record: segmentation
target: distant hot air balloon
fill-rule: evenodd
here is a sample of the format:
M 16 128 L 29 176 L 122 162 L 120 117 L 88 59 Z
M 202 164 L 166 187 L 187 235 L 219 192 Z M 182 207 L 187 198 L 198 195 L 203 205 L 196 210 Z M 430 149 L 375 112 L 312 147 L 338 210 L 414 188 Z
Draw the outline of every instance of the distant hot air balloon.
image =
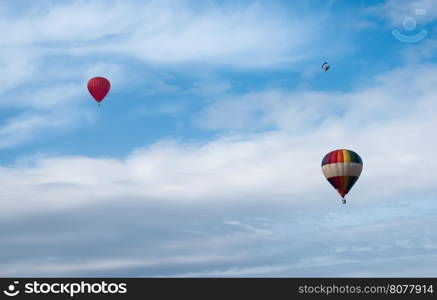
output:
M 324 175 L 330 183 L 338 192 L 341 196 L 344 204 L 346 203 L 345 196 L 352 188 L 358 179 L 361 173 L 363 165 L 362 159 L 358 154 L 350 150 L 341 149 L 330 152 L 326 155 L 322 161 L 322 170 Z
M 110 81 L 103 77 L 94 77 L 89 80 L 87 86 L 90 93 L 94 98 L 96 102 L 100 105 L 100 103 L 105 97 L 108 93 L 110 89 Z
M 327 62 L 324 62 L 321 67 L 322 67 L 322 68 L 325 72 L 329 70 L 330 66 Z

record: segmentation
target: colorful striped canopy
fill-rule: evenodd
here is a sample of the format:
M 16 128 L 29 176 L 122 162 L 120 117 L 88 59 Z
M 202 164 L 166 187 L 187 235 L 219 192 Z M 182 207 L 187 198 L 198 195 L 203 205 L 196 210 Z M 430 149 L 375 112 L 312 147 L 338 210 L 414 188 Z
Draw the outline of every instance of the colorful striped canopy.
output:
M 322 161 L 322 169 L 323 173 L 332 186 L 337 190 L 339 194 L 343 197 L 347 194 L 354 185 L 358 179 L 361 173 L 363 165 L 361 158 L 358 154 L 353 151 L 344 149 L 340 149 L 331 152 L 326 155 Z

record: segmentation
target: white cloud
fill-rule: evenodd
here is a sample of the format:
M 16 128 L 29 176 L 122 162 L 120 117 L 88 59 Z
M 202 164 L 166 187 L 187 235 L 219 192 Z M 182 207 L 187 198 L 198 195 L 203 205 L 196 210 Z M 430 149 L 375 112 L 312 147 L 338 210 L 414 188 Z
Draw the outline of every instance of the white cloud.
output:
M 318 23 L 301 17 L 295 20 L 278 9 L 259 4 L 229 6 L 222 8 L 211 5 L 206 5 L 196 8 L 186 1 L 159 2 L 155 1 L 146 3 L 135 1 L 127 2 L 113 0 L 109 6 L 107 1 L 77 1 L 67 4 L 59 4 L 47 10 L 39 9 L 27 10 L 19 15 L 19 19 L 5 14 L 0 25 L 0 36 L 8 46 L 21 46 L 37 45 L 40 49 L 72 54 L 129 55 L 149 62 L 166 63 L 196 62 L 231 65 L 247 67 L 272 65 L 284 62 L 293 62 L 304 58 L 302 48 L 309 50 L 312 43 L 320 37 Z
M 291 169 L 282 162 L 289 161 L 295 153 L 288 153 L 282 149 L 292 147 L 293 141 L 280 134 L 272 134 L 249 140 L 245 138 L 224 139 L 201 145 L 183 145 L 172 143 L 160 143 L 148 149 L 136 151 L 125 160 L 121 161 L 113 159 L 97 159 L 82 157 L 66 157 L 42 159 L 36 162 L 36 166 L 20 167 L 19 171 L 8 168 L 2 169 L 3 186 L 2 193 L 9 196 L 4 199 L 9 203 L 4 213 L 8 215 L 34 209 L 17 199 L 30 199 L 38 208 L 42 205 L 49 210 L 103 201 L 108 198 L 123 198 L 138 197 L 148 199 L 161 199 L 165 201 L 215 201 L 212 199 L 232 199 L 238 195 L 245 194 L 252 197 L 257 197 L 264 193 L 270 194 L 273 188 L 277 194 L 299 194 L 310 191 L 311 186 L 304 176 L 297 176 L 297 170 Z M 307 170 L 318 175 L 311 182 L 316 185 L 320 180 L 318 162 Z M 265 154 L 275 154 L 270 160 L 264 160 Z M 301 161 L 306 165 L 313 155 Z M 290 180 L 293 176 L 296 186 L 290 186 Z M 62 197 L 57 193 L 63 193 Z
M 183 255 L 170 257 L 166 257 L 161 259 L 156 258 L 148 260 L 133 259 L 119 258 L 103 260 L 99 260 L 70 262 L 63 261 L 62 259 L 53 259 L 21 262 L 19 263 L 2 265 L 2 269 L 0 272 L 3 276 L 11 276 L 14 274 L 31 274 L 35 276 L 45 276 L 52 273 L 52 276 L 62 276 L 62 274 L 81 274 L 92 271 L 102 274 L 106 274 L 111 271 L 119 269 L 138 268 L 173 265 L 196 264 L 206 263 L 210 261 L 233 263 L 242 258 L 238 253 L 233 256 L 201 255 Z
M 240 95 L 232 95 L 212 102 L 198 117 L 196 122 L 204 128 L 212 130 L 236 130 L 251 131 L 269 128 L 284 130 L 289 132 L 298 133 L 302 130 L 306 132 L 322 129 L 326 132 L 331 132 L 330 128 L 336 129 L 343 124 L 352 129 L 370 128 L 372 124 L 364 124 L 364 122 L 377 124 L 382 123 L 387 124 L 400 122 L 404 123 L 405 119 L 413 118 L 420 122 L 423 116 L 430 116 L 429 110 L 435 108 L 435 102 L 431 100 L 436 96 L 433 87 L 437 83 L 433 64 L 426 64 L 422 65 L 411 65 L 393 70 L 385 73 L 372 80 L 364 80 L 350 92 L 329 92 L 305 90 L 292 92 L 284 90 L 270 90 Z
M 398 193 L 405 188 L 404 193 L 410 188 L 415 190 L 428 189 L 435 190 L 433 183 L 436 179 L 433 171 L 437 166 L 432 158 L 437 136 L 434 129 L 437 125 L 433 113 L 437 107 L 434 100 L 437 96 L 433 87 L 437 84 L 433 65 L 405 67 L 388 73 L 381 77 L 368 88 L 361 88 L 356 91 L 343 93 L 270 91 L 230 97 L 226 99 L 217 101 L 205 110 L 197 119 L 199 124 L 208 129 L 247 131 L 267 129 L 289 132 L 290 143 L 286 146 L 293 154 L 302 159 L 298 163 L 312 160 L 317 160 L 312 148 L 327 152 L 336 148 L 350 148 L 361 154 L 364 160 L 364 170 L 360 185 L 366 184 L 365 189 L 376 190 L 366 185 L 371 181 L 378 186 L 380 193 L 385 193 L 384 185 L 388 180 L 399 189 L 391 190 L 387 193 Z M 278 158 L 282 155 L 271 154 Z M 304 167 L 297 165 L 298 170 Z
M 277 7 L 260 4 L 242 4 L 219 7 L 212 4 L 194 5 L 188 1 L 154 1 L 146 3 L 139 1 L 81 1 L 48 3 L 42 1 L 28 6 L 17 3 L 3 3 L 4 8 L 0 13 L 0 38 L 2 42 L 2 53 L 0 57 L 0 106 L 4 108 L 16 108 L 20 110 L 10 124 L 6 124 L 0 129 L 4 138 L 3 147 L 17 145 L 28 141 L 38 127 L 49 131 L 64 130 L 74 124 L 87 124 L 89 119 L 81 117 L 83 111 L 82 100 L 89 96 L 85 86 L 88 79 L 94 76 L 105 76 L 110 78 L 115 90 L 119 90 L 131 80 L 139 81 L 139 76 L 149 84 L 147 93 L 174 87 L 167 83 L 162 74 L 156 75 L 151 68 L 142 68 L 140 72 L 133 67 L 140 61 L 149 67 L 164 64 L 166 69 L 195 73 L 192 69 L 214 65 L 243 68 L 264 67 L 283 67 L 290 63 L 300 61 L 310 54 L 311 45 L 322 36 L 319 23 L 304 18 L 295 19 L 284 13 Z M 21 128 L 15 138 L 9 135 L 11 128 Z M 212 85 L 204 84 L 194 89 L 207 91 Z M 56 114 L 64 121 L 62 127 L 56 120 L 50 120 Z M 68 110 L 58 109 L 67 103 L 70 109 L 66 115 L 60 115 Z M 20 115 L 32 115 L 31 119 L 25 119 Z M 36 124 L 34 115 L 38 115 L 38 124 Z M 43 120 L 43 114 L 49 117 Z
M 78 156 L 39 157 L 0 168 L 0 182 L 2 251 L 0 258 L 2 275 L 60 275 L 107 274 L 236 276 L 267 275 L 361 274 L 403 271 L 432 274 L 428 261 L 434 261 L 435 211 L 436 180 L 434 154 L 436 136 L 435 65 L 424 65 L 397 69 L 348 92 L 327 92 L 270 90 L 219 100 L 206 109 L 197 121 L 203 128 L 221 131 L 221 136 L 204 142 L 163 141 L 142 149 L 136 149 L 124 159 Z M 5 38 L 8 55 L 0 58 L 6 70 L 14 71 L 3 87 L 2 107 L 28 107 L 32 110 L 11 117 L 0 129 L 1 147 L 7 147 L 37 137 L 44 129 L 65 128 L 83 118 L 83 109 L 79 109 L 83 83 L 90 75 L 106 71 L 122 82 L 126 73 L 113 57 L 114 53 L 156 63 L 175 64 L 192 62 L 246 67 L 269 66 L 296 58 L 292 53 L 308 45 L 299 39 L 308 32 L 291 32 L 292 24 L 285 17 L 272 20 L 262 6 L 246 6 L 234 11 L 212 9 L 208 6 L 197 11 L 180 3 L 174 7 L 154 3 L 133 5 L 115 1 L 114 7 L 102 13 L 103 2 L 80 1 L 72 4 L 26 11 L 13 18 L 5 13 L 0 26 L 0 37 L 4 36 L 7 22 L 14 34 Z M 328 151 L 342 147 L 356 150 L 364 159 L 364 172 L 349 196 L 350 204 L 340 207 L 338 196 L 321 174 L 320 160 Z M 227 84 L 207 85 L 195 87 L 199 93 L 223 95 L 230 91 Z M 37 80 L 37 86 L 14 95 L 14 89 L 31 80 Z M 98 61 L 80 63 L 75 59 L 92 58 L 94 53 L 104 53 Z M 56 59 L 58 55 L 69 56 L 68 67 Z M 64 99 L 76 104 L 60 111 Z M 150 8 L 144 14 L 135 14 L 139 8 Z M 386 271 L 380 271 L 381 262 L 387 262 Z M 56 76 L 57 66 L 66 71 Z M 106 63 L 104 57 L 108 54 L 112 63 Z
M 285 271 L 289 271 L 290 267 L 288 266 L 257 266 L 253 267 L 241 268 L 236 267 L 228 269 L 222 270 L 216 270 L 208 272 L 196 273 L 176 274 L 169 277 L 209 277 L 207 278 L 214 277 L 245 277 L 249 276 L 253 277 L 260 276 L 262 277 L 277 276 L 278 273 Z
M 136 150 L 124 159 L 65 156 L 40 158 L 0 168 L 2 209 L 0 214 L 6 227 L 25 220 L 36 224 L 54 240 L 60 235 L 56 228 L 43 229 L 48 219 L 59 223 L 63 231 L 81 235 L 79 248 L 88 243 L 91 236 L 97 236 L 115 246 L 107 249 L 102 260 L 83 269 L 65 261 L 74 261 L 75 253 L 66 253 L 57 269 L 56 264 L 49 263 L 44 270 L 51 274 L 92 274 L 130 272 L 141 275 L 197 274 L 216 275 L 256 275 L 261 272 L 271 275 L 340 274 L 366 274 L 369 270 L 381 274 L 376 267 L 386 260 L 388 270 L 413 272 L 412 263 L 417 256 L 424 263 L 435 247 L 432 241 L 435 211 L 432 205 L 437 193 L 434 154 L 437 124 L 432 115 L 436 108 L 435 75 L 432 65 L 406 67 L 380 76 L 368 87 L 342 93 L 268 91 L 219 101 L 207 111 L 210 128 L 244 130 L 261 120 L 272 130 L 255 133 L 225 134 L 208 142 L 184 143 L 173 141 L 162 141 L 146 148 Z M 340 208 L 339 198 L 321 174 L 320 160 L 328 151 L 341 147 L 353 149 L 364 159 L 364 172 L 349 196 L 349 204 Z M 171 260 L 167 265 L 153 265 L 142 263 L 158 257 L 165 257 L 210 254 L 217 258 L 232 253 L 241 254 L 239 263 L 212 259 L 208 261 L 177 263 Z M 126 254 L 133 252 L 134 263 L 111 264 L 120 246 Z M 132 220 L 150 235 L 151 244 L 146 245 L 137 240 Z M 4 242 L 8 245 L 24 244 L 9 232 Z M 6 270 L 21 270 L 18 262 L 5 263 Z M 52 258 L 57 255 L 41 247 L 41 257 Z M 128 233 L 130 250 L 124 249 L 120 241 Z M 79 220 L 70 220 L 84 214 L 85 228 L 77 228 Z M 416 270 L 427 274 L 433 271 L 424 265 Z M 314 247 L 321 250 L 308 251 L 310 241 L 318 241 Z M 232 121 L 237 118 L 246 120 L 236 125 Z M 93 260 L 93 254 L 86 254 L 84 259 Z M 89 226 L 97 218 L 103 223 Z M 267 218 L 267 221 L 257 221 L 248 218 Z M 424 233 L 423 238 L 417 239 L 417 232 Z M 405 262 L 403 269 L 398 266 L 399 261 Z M 352 268 L 361 265 L 361 273 Z M 295 257 L 290 262 L 285 257 Z
M 32 209 L 26 203 L 24 207 L 18 199 L 31 197 L 37 207 L 47 202 L 47 207 L 56 208 L 112 198 L 137 197 L 147 199 L 160 199 L 172 201 L 216 201 L 216 199 L 254 198 L 292 199 L 307 197 L 310 202 L 330 189 L 320 173 L 320 162 L 324 154 L 336 148 L 349 148 L 358 152 L 364 160 L 364 171 L 354 191 L 358 192 L 353 196 L 363 201 L 389 196 L 427 195 L 435 190 L 437 162 L 432 160 L 437 134 L 434 129 L 437 125 L 432 112 L 436 109 L 435 76 L 430 66 L 403 69 L 381 76 L 372 87 L 348 93 L 304 93 L 267 92 L 224 101 L 212 106 L 202 119 L 218 128 L 245 129 L 259 122 L 276 130 L 255 134 L 228 135 L 213 141 L 195 144 L 164 141 L 143 149 L 136 150 L 124 160 L 104 158 L 74 157 L 44 158 L 35 162 L 35 166 L 21 167 L 19 172 L 13 168 L 4 168 L 2 172 L 3 192 L 9 195 L 11 205 L 0 212 L 7 215 L 13 213 L 7 210 Z M 5 135 L 34 126 L 39 119 L 31 119 L 28 123 L 12 125 L 3 130 Z M 57 187 L 58 182 L 67 185 L 68 196 L 58 197 L 63 185 Z M 28 179 L 23 183 L 23 176 Z
M 26 141 L 37 139 L 38 135 L 43 133 L 44 130 L 51 130 L 71 127 L 73 123 L 72 120 L 76 120 L 77 116 L 73 113 L 65 113 L 61 115 L 57 115 L 56 113 L 24 113 L 26 114 L 19 115 L 7 121 L 0 129 L 0 149 L 11 147 Z
M 392 25 L 397 26 L 402 25 L 403 20 L 408 17 L 412 17 L 416 19 L 418 23 L 421 22 L 422 24 L 434 21 L 437 17 L 437 9 L 434 0 L 415 0 L 411 1 L 395 0 L 387 0 L 382 4 L 376 5 L 369 10 L 375 13 L 387 17 Z M 425 14 L 421 13 L 425 10 Z M 416 13 L 417 9 L 420 12 Z

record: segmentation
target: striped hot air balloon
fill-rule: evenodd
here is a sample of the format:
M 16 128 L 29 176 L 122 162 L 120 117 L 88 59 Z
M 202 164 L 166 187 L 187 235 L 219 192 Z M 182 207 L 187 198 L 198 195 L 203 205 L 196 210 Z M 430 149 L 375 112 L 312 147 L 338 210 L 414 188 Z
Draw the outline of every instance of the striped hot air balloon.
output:
M 345 197 L 357 181 L 361 173 L 363 165 L 361 157 L 353 151 L 344 149 L 338 149 L 340 150 L 335 150 L 327 154 L 322 161 L 322 170 L 324 175 L 330 183 L 338 192 L 341 195 L 343 203 L 346 203 Z

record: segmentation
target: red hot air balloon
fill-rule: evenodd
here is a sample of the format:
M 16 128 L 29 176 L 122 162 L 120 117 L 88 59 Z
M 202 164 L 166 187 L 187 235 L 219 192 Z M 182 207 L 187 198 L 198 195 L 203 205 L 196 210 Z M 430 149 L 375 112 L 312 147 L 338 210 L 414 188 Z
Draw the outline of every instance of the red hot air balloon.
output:
M 343 203 L 346 204 L 345 196 L 351 189 L 359 178 L 363 167 L 363 163 L 361 157 L 353 151 L 344 149 L 340 149 L 329 152 L 323 159 L 322 164 L 322 169 L 323 173 L 329 182 L 337 191 L 341 195 Z
M 100 105 L 100 103 L 105 97 L 108 93 L 110 89 L 110 81 L 103 77 L 94 77 L 89 80 L 87 86 L 90 93 L 98 104 Z

